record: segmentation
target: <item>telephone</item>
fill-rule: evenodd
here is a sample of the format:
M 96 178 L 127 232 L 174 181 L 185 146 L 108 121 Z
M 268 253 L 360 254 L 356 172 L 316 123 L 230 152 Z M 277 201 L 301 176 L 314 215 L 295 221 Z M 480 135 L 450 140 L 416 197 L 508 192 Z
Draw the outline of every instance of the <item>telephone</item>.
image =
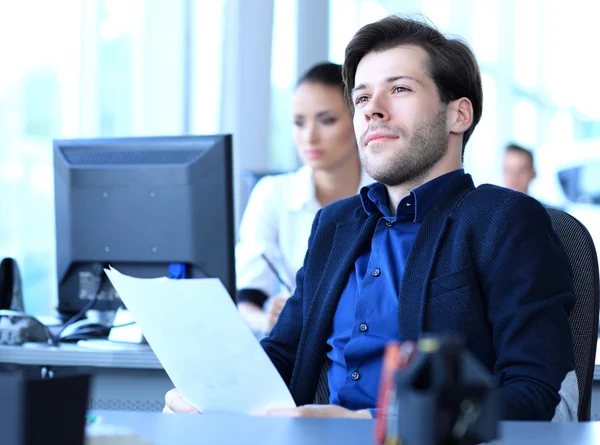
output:
M 35 318 L 25 313 L 24 309 L 20 271 L 17 262 L 11 258 L 3 258 L 0 263 L 0 344 L 13 345 L 20 345 L 26 342 L 46 342 L 52 337 L 47 327 Z
M 20 272 L 17 262 L 12 258 L 3 258 L 0 263 L 0 310 L 9 310 L 21 312 L 24 312 L 24 308 Z

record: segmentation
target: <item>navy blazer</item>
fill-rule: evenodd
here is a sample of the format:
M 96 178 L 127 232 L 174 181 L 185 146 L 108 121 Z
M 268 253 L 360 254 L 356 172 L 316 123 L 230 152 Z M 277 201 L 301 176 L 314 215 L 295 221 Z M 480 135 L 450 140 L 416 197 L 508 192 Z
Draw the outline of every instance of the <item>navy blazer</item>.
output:
M 545 208 L 525 194 L 490 185 L 475 188 L 470 175 L 463 175 L 447 189 L 425 216 L 408 257 L 404 274 L 399 286 L 398 330 L 401 341 L 418 339 L 425 333 L 462 333 L 469 349 L 493 374 L 500 389 L 501 411 L 503 419 L 532 420 L 551 420 L 560 399 L 558 392 L 563 380 L 574 367 L 574 354 L 568 315 L 575 300 L 570 266 Z M 285 306 L 270 336 L 262 340 L 263 347 L 285 381 L 298 406 L 312 403 L 327 350 L 327 339 L 331 332 L 334 313 L 352 267 L 363 248 L 371 241 L 379 215 L 367 216 L 357 195 L 324 207 L 315 217 L 303 268 L 297 274 L 297 289 Z

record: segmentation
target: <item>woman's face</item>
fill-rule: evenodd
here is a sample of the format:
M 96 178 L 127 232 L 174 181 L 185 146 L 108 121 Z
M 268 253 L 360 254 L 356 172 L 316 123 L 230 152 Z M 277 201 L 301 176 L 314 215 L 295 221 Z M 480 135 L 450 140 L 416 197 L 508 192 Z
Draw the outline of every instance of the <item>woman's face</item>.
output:
M 294 128 L 293 135 L 299 155 L 303 161 L 314 169 L 334 169 L 343 165 L 353 157 L 357 158 L 357 149 L 351 114 L 347 105 L 341 87 L 331 86 L 313 82 L 300 84 L 294 92 L 293 103 Z

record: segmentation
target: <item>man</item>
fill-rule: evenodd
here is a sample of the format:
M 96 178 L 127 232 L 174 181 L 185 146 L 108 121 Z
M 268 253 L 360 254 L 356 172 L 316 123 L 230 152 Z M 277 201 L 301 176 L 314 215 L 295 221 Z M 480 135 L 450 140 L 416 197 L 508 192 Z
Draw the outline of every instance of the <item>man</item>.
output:
M 551 420 L 558 408 L 562 380 L 573 383 L 573 348 L 567 316 L 574 301 L 570 269 L 546 211 L 536 201 L 520 193 L 489 185 L 475 188 L 470 176 L 461 170 L 463 150 L 482 113 L 482 90 L 479 70 L 473 54 L 463 42 L 447 39 L 427 24 L 393 16 L 359 29 L 346 49 L 344 72 L 348 98 L 354 106 L 354 123 L 362 164 L 376 183 L 362 189 L 360 195 L 324 207 L 315 218 L 304 265 L 297 275 L 297 290 L 284 307 L 277 325 L 262 345 L 289 388 L 299 408 L 270 412 L 279 415 L 365 418 L 374 415 L 384 345 L 390 340 L 416 340 L 425 333 L 461 332 L 470 351 L 492 372 L 500 389 L 503 419 Z M 312 405 L 322 369 L 327 368 L 328 405 Z M 193 411 L 173 390 L 167 394 L 165 412 Z M 577 406 L 577 400 L 569 400 L 568 407 Z
M 503 182 L 505 187 L 528 194 L 530 184 L 536 176 L 536 172 L 534 166 L 533 152 L 515 144 L 511 144 L 506 147 L 503 162 Z

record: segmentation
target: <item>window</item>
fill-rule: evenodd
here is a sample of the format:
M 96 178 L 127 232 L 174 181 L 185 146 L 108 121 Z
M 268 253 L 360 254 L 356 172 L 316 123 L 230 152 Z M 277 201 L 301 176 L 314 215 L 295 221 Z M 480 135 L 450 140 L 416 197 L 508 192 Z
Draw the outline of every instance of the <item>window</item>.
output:
M 297 164 L 297 159 L 292 140 L 292 94 L 294 83 L 296 79 L 296 46 L 295 3 L 287 0 L 275 0 L 274 8 L 272 54 L 271 59 L 271 111 L 270 117 L 271 125 L 269 151 L 269 164 L 277 170 L 290 170 L 295 168 Z
M 345 48 L 356 32 L 364 25 L 380 19 L 391 13 L 396 12 L 389 9 L 391 7 L 396 8 L 398 4 L 390 5 L 386 2 L 371 0 L 330 0 L 330 47 L 329 52 L 331 62 L 343 64 Z
M 451 23 L 452 0 L 422 0 L 421 5 L 421 10 L 424 15 L 441 30 L 444 31 L 450 29 Z
M 541 8 L 541 0 L 531 0 L 524 2 L 515 2 L 514 16 L 514 42 L 513 46 L 514 62 L 514 74 L 516 83 L 524 89 L 533 89 L 538 85 L 539 69 L 541 60 L 540 56 Z
M 150 2 L 139 0 L 32 0 L 27 2 L 0 2 L 0 60 L 4 61 L 0 75 L 0 213 L 0 257 L 14 257 L 18 262 L 22 272 L 26 310 L 34 314 L 51 314 L 56 304 L 52 139 L 61 138 L 180 134 L 189 127 L 198 132 L 218 132 L 222 10 L 224 0 L 157 0 Z M 195 45 L 186 41 L 197 21 Z M 195 78 L 198 86 L 211 85 L 204 89 L 195 88 L 195 95 L 190 94 Z M 198 50 L 197 64 L 192 67 L 191 52 Z M 194 7 L 194 18 L 188 19 L 186 7 Z
M 499 0 L 488 1 L 483 2 L 477 1 L 472 1 L 473 15 L 471 26 L 472 28 L 472 37 L 470 41 L 479 63 L 486 65 L 495 63 L 499 60 L 500 44 L 500 23 L 499 19 L 500 11 Z
M 220 129 L 222 62 L 222 48 L 224 43 L 223 32 L 223 27 L 225 0 L 195 0 L 192 31 L 194 36 L 190 57 L 193 62 L 190 85 L 192 89 L 192 104 L 190 104 L 192 124 L 191 129 L 193 133 L 202 134 L 218 133 Z
M 497 169 L 498 161 L 498 157 L 493 155 L 494 151 L 498 149 L 498 131 L 497 124 L 498 120 L 497 111 L 498 107 L 497 92 L 497 84 L 495 78 L 488 73 L 482 72 L 482 79 L 484 102 L 484 110 L 480 121 L 472 135 L 466 148 L 464 162 L 466 171 L 471 173 L 476 184 L 490 182 L 494 182 L 489 178 L 498 177 L 500 171 Z
M 48 311 L 54 303 L 50 297 L 56 294 L 54 278 L 54 240 L 52 150 L 51 138 L 76 135 L 79 127 L 79 92 L 81 73 L 81 56 L 80 37 L 82 8 L 81 1 L 61 1 L 49 2 L 1 2 L 0 7 L 0 60 L 4 61 L 0 75 L 0 191 L 0 257 L 15 257 L 22 271 L 26 310 L 37 313 Z M 30 13 L 33 5 L 36 14 Z
M 515 103 L 513 110 L 513 119 L 514 137 L 516 141 L 529 147 L 536 147 L 538 142 L 538 110 L 535 104 L 529 100 L 521 99 Z

